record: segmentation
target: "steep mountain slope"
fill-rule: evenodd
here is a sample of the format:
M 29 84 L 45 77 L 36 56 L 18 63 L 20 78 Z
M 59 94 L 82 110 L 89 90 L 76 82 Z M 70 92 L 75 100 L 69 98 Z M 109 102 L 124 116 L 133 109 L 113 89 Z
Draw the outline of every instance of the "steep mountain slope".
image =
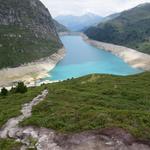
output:
M 150 3 L 145 3 L 127 11 L 122 12 L 119 16 L 111 20 L 109 20 L 103 23 L 98 24 L 96 27 L 92 27 L 86 30 L 85 33 L 91 38 L 95 40 L 117 44 L 122 45 L 136 49 L 142 52 L 150 54 Z
M 91 26 L 101 21 L 102 17 L 91 13 L 88 13 L 82 16 L 74 16 L 70 15 L 66 16 L 59 16 L 55 18 L 57 21 L 67 27 L 69 30 L 74 31 L 79 31 L 83 30 L 83 29 Z
M 61 24 L 57 21 L 54 19 L 53 20 L 53 21 L 55 25 L 57 32 L 68 32 L 70 31 L 66 28 L 68 27 L 65 27 L 65 26 Z
M 13 67 L 18 66 L 24 63 L 31 62 L 50 55 L 57 51 L 62 45 L 57 34 L 53 21 L 49 12 L 42 3 L 38 0 L 4 0 L 6 1 L 0 0 L 0 68 L 8 67 Z

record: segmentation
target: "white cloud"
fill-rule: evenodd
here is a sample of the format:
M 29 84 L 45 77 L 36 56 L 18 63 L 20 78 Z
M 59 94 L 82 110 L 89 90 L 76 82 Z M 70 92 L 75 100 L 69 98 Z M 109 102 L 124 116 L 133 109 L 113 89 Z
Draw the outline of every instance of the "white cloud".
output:
M 81 15 L 87 13 L 85 12 L 90 12 L 98 14 L 102 16 L 106 16 L 113 13 L 118 12 L 134 7 L 139 4 L 141 4 L 146 2 L 150 2 L 150 0 L 41 0 L 50 11 L 52 15 L 53 16 L 70 14 L 75 15 Z

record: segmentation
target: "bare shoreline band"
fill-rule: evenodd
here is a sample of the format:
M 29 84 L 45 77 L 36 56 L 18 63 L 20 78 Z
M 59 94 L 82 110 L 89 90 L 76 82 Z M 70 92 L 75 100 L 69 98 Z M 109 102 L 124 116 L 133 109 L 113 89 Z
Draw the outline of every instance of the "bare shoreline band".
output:
M 20 81 L 22 81 L 27 85 L 31 86 L 35 84 L 37 80 L 44 78 L 48 76 L 48 72 L 53 69 L 58 62 L 65 56 L 65 48 L 60 48 L 57 53 L 55 53 L 49 57 L 41 59 L 37 61 L 30 63 L 14 68 L 8 68 L 0 70 L 0 87 L 6 87 L 4 86 L 10 87 L 14 85 L 16 83 Z

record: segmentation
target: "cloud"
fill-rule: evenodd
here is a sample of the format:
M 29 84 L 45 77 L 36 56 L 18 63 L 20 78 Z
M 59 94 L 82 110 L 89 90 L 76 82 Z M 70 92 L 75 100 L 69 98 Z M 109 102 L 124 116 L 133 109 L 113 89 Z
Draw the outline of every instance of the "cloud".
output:
M 88 12 L 90 12 L 98 14 L 102 16 L 106 16 L 113 13 L 122 11 L 128 9 L 129 9 L 136 6 L 136 5 L 141 4 L 146 2 L 150 2 L 150 0 L 41 0 L 50 11 L 52 15 L 53 16 L 64 15 L 68 14 L 77 15 L 82 15 Z

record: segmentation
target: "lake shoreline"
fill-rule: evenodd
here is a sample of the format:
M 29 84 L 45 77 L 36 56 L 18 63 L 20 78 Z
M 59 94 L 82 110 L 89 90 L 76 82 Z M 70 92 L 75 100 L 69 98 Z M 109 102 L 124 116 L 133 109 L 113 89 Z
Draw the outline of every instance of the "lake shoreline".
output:
M 71 35 L 80 35 L 86 43 L 87 43 L 97 48 L 102 49 L 106 51 L 110 52 L 120 58 L 124 60 L 124 62 L 128 63 L 131 66 L 135 68 L 140 69 L 146 71 L 150 71 L 150 55 L 143 53 L 133 49 L 122 46 L 109 43 L 102 42 L 93 40 L 88 38 L 84 33 L 76 32 L 63 32 L 59 34 L 60 36 Z
M 9 88 L 16 84 L 17 82 L 22 81 L 28 86 L 37 86 L 41 84 L 42 83 L 50 83 L 54 81 L 49 81 L 41 82 L 41 79 L 45 78 L 49 76 L 48 72 L 54 68 L 58 62 L 64 58 L 65 54 L 65 49 L 64 47 L 60 49 L 59 48 L 58 52 L 46 58 L 41 59 L 37 61 L 23 65 L 20 66 L 15 68 L 7 68 L 0 70 L 0 77 L 1 75 L 0 83 L 0 87 L 9 87 Z M 127 63 L 133 67 L 136 68 L 147 71 L 150 71 L 150 55 L 142 53 L 132 49 L 125 47 L 107 43 L 97 41 L 89 39 L 85 34 L 78 32 L 63 32 L 58 34 L 61 36 L 74 35 L 81 36 L 85 42 L 97 48 L 99 48 L 112 53 L 113 54 L 119 57 L 125 61 Z
M 50 56 L 31 63 L 25 64 L 15 68 L 5 68 L 1 70 L 0 71 L 0 78 L 1 76 L 0 83 L 0 87 L 10 87 L 16 84 L 17 82 L 21 81 L 25 83 L 28 87 L 31 86 L 36 86 L 37 81 L 44 78 L 49 76 L 48 72 L 53 69 L 60 60 L 62 60 L 65 55 L 65 49 L 64 47 L 60 49 L 55 53 Z

